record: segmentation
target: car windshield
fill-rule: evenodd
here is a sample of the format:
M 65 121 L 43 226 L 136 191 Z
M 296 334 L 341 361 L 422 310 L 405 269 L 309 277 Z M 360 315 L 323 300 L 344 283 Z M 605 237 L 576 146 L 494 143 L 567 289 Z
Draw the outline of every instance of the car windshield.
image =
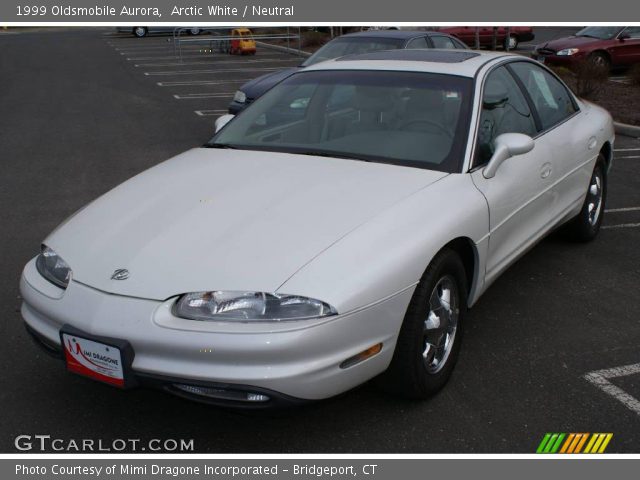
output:
M 466 148 L 473 79 L 450 75 L 418 72 L 365 70 L 325 70 L 298 73 L 278 85 L 261 97 L 212 138 L 207 146 L 218 148 L 233 148 L 326 156 L 403 165 L 450 172 L 459 172 L 463 155 Z
M 576 33 L 576 36 L 585 37 L 590 37 L 605 40 L 614 38 L 622 29 L 621 27 L 601 27 L 596 26 L 592 27 L 587 27 L 583 29 Z
M 404 44 L 403 40 L 394 38 L 362 37 L 340 37 L 328 43 L 318 50 L 301 65 L 305 67 L 324 61 L 333 59 L 347 55 L 373 52 L 374 51 L 396 49 L 402 48 Z

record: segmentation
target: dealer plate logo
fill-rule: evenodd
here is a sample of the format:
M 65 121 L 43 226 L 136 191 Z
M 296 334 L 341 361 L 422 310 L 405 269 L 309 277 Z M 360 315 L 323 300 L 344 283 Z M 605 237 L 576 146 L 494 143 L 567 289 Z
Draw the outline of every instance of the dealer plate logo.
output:
M 130 272 L 126 269 L 116 269 L 112 275 L 111 274 L 111 279 L 114 280 L 125 280 L 129 278 Z

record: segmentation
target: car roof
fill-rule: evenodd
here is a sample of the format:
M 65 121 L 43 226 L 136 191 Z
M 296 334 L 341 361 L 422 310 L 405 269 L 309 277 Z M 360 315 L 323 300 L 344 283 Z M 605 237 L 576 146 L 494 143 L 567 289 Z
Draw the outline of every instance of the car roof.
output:
M 444 32 L 430 31 L 408 30 L 368 30 L 366 31 L 356 32 L 343 35 L 335 38 L 354 37 L 367 37 L 376 38 L 380 37 L 406 40 L 420 36 L 430 36 L 435 34 L 439 35 L 450 36 Z
M 466 50 L 440 49 L 395 49 L 355 55 L 348 55 L 340 58 L 319 63 L 305 68 L 305 71 L 316 70 L 389 70 L 426 72 L 447 74 L 470 77 L 474 77 L 481 68 L 488 63 L 509 58 L 527 60 L 527 58 L 520 55 L 498 52 L 490 52 Z

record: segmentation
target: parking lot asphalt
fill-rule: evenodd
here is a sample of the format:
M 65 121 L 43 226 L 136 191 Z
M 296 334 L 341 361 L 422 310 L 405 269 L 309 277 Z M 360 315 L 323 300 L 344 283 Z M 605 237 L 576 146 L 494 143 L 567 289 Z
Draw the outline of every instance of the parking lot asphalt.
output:
M 449 452 L 534 452 L 545 432 L 612 432 L 608 453 L 640 452 L 640 369 L 617 369 L 640 361 L 640 139 L 618 137 L 604 228 L 593 243 L 575 245 L 554 234 L 539 244 L 513 266 L 489 290 L 470 312 L 459 363 L 446 389 L 427 402 L 408 402 L 386 395 L 368 385 L 331 400 L 289 412 L 252 414 L 237 413 L 182 400 L 161 392 L 141 389 L 124 392 L 66 373 L 61 362 L 51 359 L 33 346 L 22 325 L 18 284 L 21 269 L 38 251 L 41 240 L 69 214 L 126 179 L 186 149 L 199 146 L 212 135 L 214 118 L 224 111 L 235 89 L 244 81 L 271 69 L 297 64 L 297 58 L 261 48 L 255 58 L 203 53 L 199 46 L 187 47 L 183 65 L 176 61 L 166 36 L 141 39 L 113 35 L 109 28 L 34 31 L 0 37 L 0 201 L 2 269 L 0 276 L 0 304 L 5 307 L 0 324 L 2 367 L 0 452 L 15 452 L 15 436 L 45 434 L 64 439 L 170 438 L 193 439 L 197 453 L 379 452 L 416 453 Z M 604 389 L 597 376 L 615 387 Z

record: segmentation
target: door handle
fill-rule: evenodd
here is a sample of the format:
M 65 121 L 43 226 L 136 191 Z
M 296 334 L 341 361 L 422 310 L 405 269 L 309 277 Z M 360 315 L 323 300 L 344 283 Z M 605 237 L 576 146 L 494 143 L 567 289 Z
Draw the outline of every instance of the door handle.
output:
M 548 163 L 543 164 L 540 171 L 540 176 L 543 180 L 544 179 L 548 178 L 552 172 L 552 168 L 550 163 L 546 162 Z
M 594 149 L 597 145 L 597 139 L 594 137 L 590 137 L 588 143 L 588 150 L 590 150 Z

